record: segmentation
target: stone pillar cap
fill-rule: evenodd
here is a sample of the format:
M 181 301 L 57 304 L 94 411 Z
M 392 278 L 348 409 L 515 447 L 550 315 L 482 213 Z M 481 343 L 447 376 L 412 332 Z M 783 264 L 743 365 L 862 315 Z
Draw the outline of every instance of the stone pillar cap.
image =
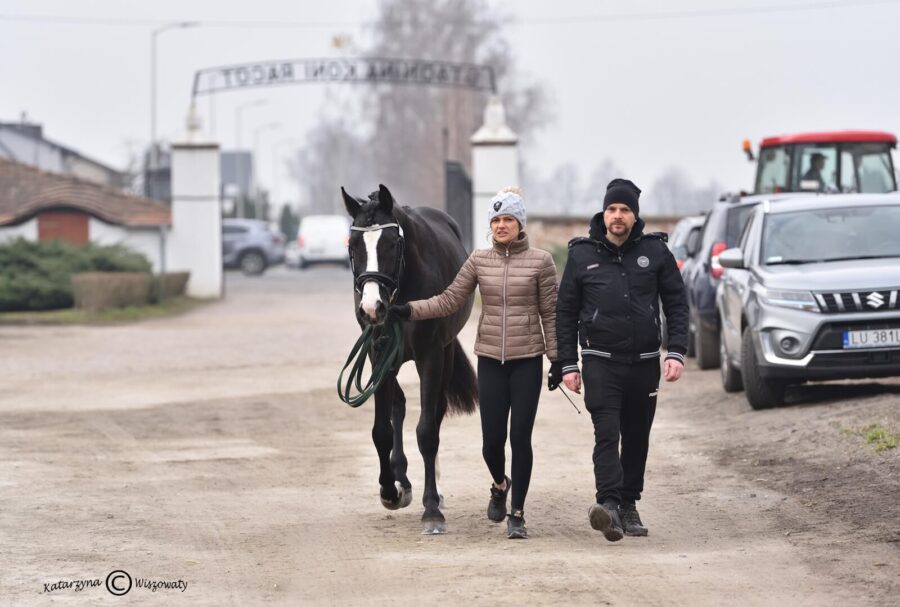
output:
M 516 133 L 510 129 L 506 122 L 505 110 L 499 96 L 493 95 L 489 100 L 484 111 L 483 124 L 470 139 L 472 145 L 515 144 L 518 140 Z

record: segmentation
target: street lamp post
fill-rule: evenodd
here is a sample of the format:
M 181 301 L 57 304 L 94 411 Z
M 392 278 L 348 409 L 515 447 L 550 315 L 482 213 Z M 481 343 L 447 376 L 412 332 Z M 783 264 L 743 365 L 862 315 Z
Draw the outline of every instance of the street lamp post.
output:
M 272 169 L 272 187 L 273 197 L 276 192 L 280 193 L 278 185 L 279 181 L 278 176 L 278 163 L 279 151 L 282 146 L 293 143 L 295 143 L 299 140 L 296 138 L 288 138 L 276 142 L 273 146 Z
M 161 26 L 155 29 L 151 33 L 151 136 L 150 140 L 151 150 L 151 169 L 154 170 L 158 168 L 158 149 L 156 144 L 157 136 L 157 63 L 156 56 L 158 36 L 164 32 L 173 29 L 181 29 L 195 27 L 202 25 L 198 22 L 173 22 Z
M 280 127 L 282 123 L 272 122 L 258 127 L 254 130 L 253 159 L 254 170 L 253 183 L 253 188 L 256 207 L 256 211 L 257 219 L 263 219 L 262 215 L 263 207 L 259 193 L 258 182 L 257 160 L 259 143 L 259 136 L 262 132 Z
M 243 175 L 243 166 L 240 155 L 242 146 L 242 113 L 247 109 L 267 104 L 267 100 L 263 99 L 256 99 L 242 104 L 237 107 L 235 111 L 236 145 L 235 165 L 238 193 L 238 198 L 236 208 L 236 217 L 240 218 L 243 217 L 243 194 L 249 194 L 249 187 L 247 192 L 244 192 L 242 185 Z

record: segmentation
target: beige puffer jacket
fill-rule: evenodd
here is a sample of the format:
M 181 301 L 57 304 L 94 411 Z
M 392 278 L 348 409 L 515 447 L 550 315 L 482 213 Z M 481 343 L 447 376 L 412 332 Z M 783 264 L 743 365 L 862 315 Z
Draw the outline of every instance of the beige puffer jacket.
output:
M 501 361 L 539 356 L 546 353 L 551 362 L 557 359 L 556 322 L 557 276 L 553 260 L 549 252 L 529 247 L 527 236 L 523 232 L 518 240 L 507 246 L 495 243 L 492 248 L 475 250 L 464 264 L 453 281 L 444 292 L 428 299 L 410 302 L 413 321 L 447 316 L 462 307 L 477 285 L 481 291 L 482 307 L 475 349 L 477 355 L 493 358 Z

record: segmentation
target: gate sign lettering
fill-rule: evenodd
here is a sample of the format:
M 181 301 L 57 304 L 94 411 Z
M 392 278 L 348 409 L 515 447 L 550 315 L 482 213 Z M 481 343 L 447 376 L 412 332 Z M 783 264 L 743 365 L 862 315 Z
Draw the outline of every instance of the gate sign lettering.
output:
M 192 96 L 227 90 L 308 82 L 335 82 L 409 84 L 456 87 L 496 92 L 493 70 L 490 66 L 436 61 L 368 58 L 332 58 L 267 61 L 204 69 L 196 72 Z

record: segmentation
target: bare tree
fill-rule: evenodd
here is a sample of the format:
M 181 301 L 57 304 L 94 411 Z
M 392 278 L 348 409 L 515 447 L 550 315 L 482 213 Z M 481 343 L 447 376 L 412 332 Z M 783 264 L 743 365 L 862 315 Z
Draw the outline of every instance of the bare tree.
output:
M 653 183 L 646 196 L 647 202 L 642 204 L 642 212 L 645 207 L 648 214 L 671 215 L 682 215 L 702 212 L 709 210 L 722 190 L 722 186 L 713 180 L 708 186 L 702 187 L 695 186 L 687 173 L 681 167 L 670 167 Z
M 542 212 L 554 212 L 577 215 L 590 215 L 600 210 L 607 185 L 613 178 L 625 176 L 611 158 L 604 158 L 592 171 L 586 186 L 582 187 L 579 168 L 573 163 L 569 162 L 557 166 L 546 180 L 536 176 L 538 171 L 527 170 L 522 173 L 526 176 L 526 196 L 531 206 Z
M 414 204 L 443 207 L 444 187 L 444 160 L 457 160 L 471 171 L 470 136 L 480 125 L 487 96 L 467 90 L 385 86 L 377 86 L 367 110 L 374 127 L 373 146 L 377 151 L 374 160 L 377 173 L 398 192 L 402 199 Z M 548 120 L 547 99 L 542 87 L 534 84 L 524 86 L 517 84 L 512 51 L 502 32 L 502 16 L 491 11 L 483 0 L 382 0 L 373 33 L 374 40 L 368 55 L 372 57 L 405 57 L 490 65 L 494 70 L 511 125 L 527 146 L 530 135 Z
M 294 162 L 289 165 L 292 177 L 300 184 L 301 198 L 301 210 L 303 214 L 316 213 L 331 213 L 340 214 L 345 213 L 339 192 L 340 186 L 357 195 L 366 195 L 373 187 L 375 180 L 371 165 L 371 157 L 368 139 L 357 133 L 356 129 L 343 120 L 335 118 L 322 120 L 307 136 L 306 144 L 298 153 Z
M 378 183 L 386 183 L 402 203 L 440 207 L 444 205 L 444 161 L 459 161 L 471 172 L 470 137 L 480 125 L 488 95 L 461 89 L 382 85 L 359 87 L 354 92 L 365 91 L 358 111 L 348 107 L 342 118 L 326 118 L 312 130 L 292 172 L 308 195 L 307 203 L 312 209 L 325 210 L 341 205 L 336 193 L 338 185 L 349 185 L 364 193 Z M 483 0 L 381 0 L 366 57 L 394 57 L 492 65 L 511 123 L 526 147 L 536 129 L 548 121 L 547 98 L 542 88 L 536 84 L 518 85 L 511 48 L 502 34 L 503 17 L 492 12 Z

